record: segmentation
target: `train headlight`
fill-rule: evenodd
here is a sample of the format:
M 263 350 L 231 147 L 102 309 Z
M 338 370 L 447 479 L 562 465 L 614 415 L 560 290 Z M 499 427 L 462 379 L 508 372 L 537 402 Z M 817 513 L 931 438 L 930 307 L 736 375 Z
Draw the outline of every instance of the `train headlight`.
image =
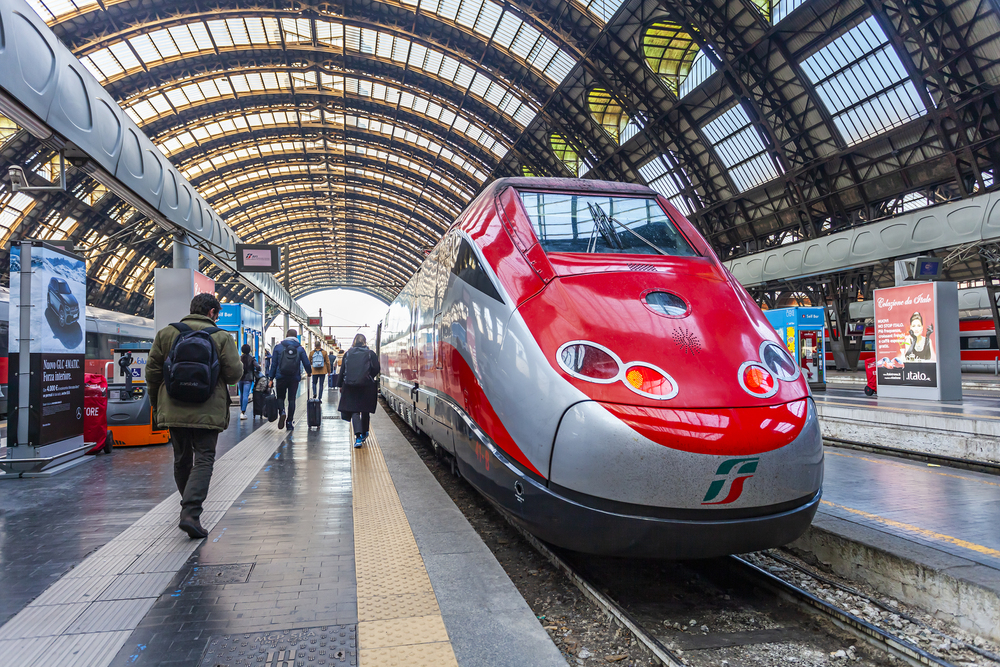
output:
M 792 381 L 798 378 L 800 374 L 800 369 L 783 346 L 772 341 L 764 341 L 759 348 L 759 357 L 762 364 L 780 381 Z
M 769 398 L 778 392 L 778 380 L 762 363 L 749 361 L 743 363 L 738 370 L 738 378 L 740 386 L 749 394 L 758 398 Z
M 623 382 L 632 391 L 646 397 L 659 400 L 669 400 L 678 394 L 678 386 L 669 375 L 660 369 L 644 363 L 632 363 L 625 368 Z
M 557 360 L 559 364 L 566 372 L 575 377 L 596 383 L 609 384 L 615 382 L 619 377 L 622 364 L 615 354 L 603 346 L 587 341 L 572 341 L 561 346 L 557 352 Z

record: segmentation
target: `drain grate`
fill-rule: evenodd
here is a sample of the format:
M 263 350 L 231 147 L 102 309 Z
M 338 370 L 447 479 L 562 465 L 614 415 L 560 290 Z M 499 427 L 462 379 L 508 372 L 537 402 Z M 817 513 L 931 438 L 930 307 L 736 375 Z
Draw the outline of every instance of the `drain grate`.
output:
M 192 568 L 191 574 L 184 583 L 183 587 L 194 586 L 204 586 L 241 583 L 246 583 L 253 567 L 253 563 L 246 563 L 242 564 L 206 564 Z
M 199 667 L 303 667 L 331 666 L 336 667 L 356 667 L 358 663 L 356 625 L 332 625 L 314 628 L 212 636 Z

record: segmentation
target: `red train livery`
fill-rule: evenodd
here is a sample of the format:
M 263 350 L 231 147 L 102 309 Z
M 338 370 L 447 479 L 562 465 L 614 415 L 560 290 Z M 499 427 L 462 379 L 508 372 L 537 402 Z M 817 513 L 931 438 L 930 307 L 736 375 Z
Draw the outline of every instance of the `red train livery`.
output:
M 808 527 L 820 500 L 824 454 L 814 404 L 798 368 L 751 297 L 726 270 L 694 227 L 665 199 L 645 186 L 571 179 L 502 179 L 491 184 L 458 218 L 390 307 L 379 333 L 383 396 L 413 427 L 426 433 L 477 489 L 541 539 L 566 548 L 591 553 L 672 558 L 708 557 L 772 547 L 792 541 Z

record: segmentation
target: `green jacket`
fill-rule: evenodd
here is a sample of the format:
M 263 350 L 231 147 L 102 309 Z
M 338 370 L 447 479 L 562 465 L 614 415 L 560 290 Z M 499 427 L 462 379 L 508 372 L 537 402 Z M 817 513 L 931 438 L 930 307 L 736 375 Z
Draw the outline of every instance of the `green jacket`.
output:
M 164 361 L 179 334 L 176 328 L 168 326 L 157 332 L 148 357 L 146 372 L 146 381 L 157 426 L 162 427 L 180 427 L 224 431 L 229 426 L 231 400 L 228 385 L 236 383 L 244 373 L 236 343 L 227 331 L 219 331 L 211 335 L 217 346 L 220 364 L 219 382 L 210 398 L 204 403 L 186 403 L 178 401 L 169 396 L 164 385 Z M 191 314 L 182 318 L 181 322 L 196 330 L 217 326 L 207 316 Z

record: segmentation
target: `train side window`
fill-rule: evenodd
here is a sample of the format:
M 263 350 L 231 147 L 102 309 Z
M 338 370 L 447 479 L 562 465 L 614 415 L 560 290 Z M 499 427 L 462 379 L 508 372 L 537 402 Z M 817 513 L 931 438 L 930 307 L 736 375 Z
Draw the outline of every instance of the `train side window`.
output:
M 450 271 L 471 286 L 488 296 L 503 304 L 501 296 L 483 267 L 468 241 L 463 238 L 453 266 Z
M 85 345 L 86 346 L 85 353 L 87 358 L 93 358 L 91 359 L 101 358 L 100 351 L 99 338 L 97 332 L 86 332 Z
M 977 349 L 992 349 L 996 348 L 996 336 L 980 336 L 978 337 L 966 337 L 960 340 L 966 345 L 960 346 L 964 349 L 976 350 Z

